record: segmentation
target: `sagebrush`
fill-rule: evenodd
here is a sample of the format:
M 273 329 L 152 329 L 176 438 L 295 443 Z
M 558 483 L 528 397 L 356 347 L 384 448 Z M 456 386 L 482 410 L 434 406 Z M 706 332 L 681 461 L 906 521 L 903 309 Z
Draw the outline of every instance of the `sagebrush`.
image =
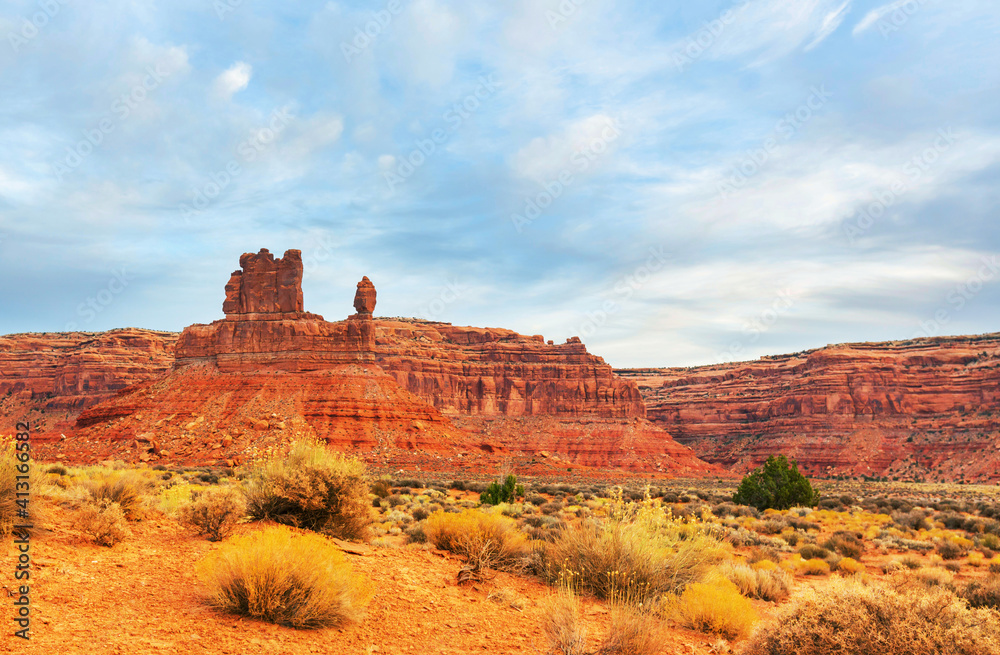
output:
M 312 530 L 344 539 L 363 540 L 369 538 L 369 530 L 374 518 L 369 500 L 368 476 L 364 465 L 360 460 L 333 452 L 321 443 L 297 442 L 292 447 L 287 457 L 270 459 L 254 463 L 242 472 L 245 477 L 243 488 L 249 517 L 256 520 L 268 519 L 280 523 Z
M 469 509 L 459 513 L 437 512 L 424 521 L 423 531 L 426 539 L 438 548 L 458 553 L 465 556 L 473 570 L 515 568 L 529 551 L 528 541 L 525 535 L 519 531 L 516 521 L 507 517 L 474 509 Z
M 863 655 L 996 655 L 1000 650 L 1000 614 L 990 609 L 972 609 L 948 590 L 939 586 L 928 588 L 921 585 L 903 584 L 904 578 L 894 575 L 899 581 L 894 585 L 870 582 L 864 583 L 852 578 L 834 578 L 820 590 L 806 589 L 781 609 L 771 622 L 758 627 L 742 651 L 743 655 L 827 655 L 831 653 Z
M 552 543 L 546 544 L 542 551 L 542 574 L 550 583 L 564 584 L 575 590 L 589 592 L 600 598 L 619 598 L 634 602 L 645 602 L 666 593 L 676 593 L 692 582 L 699 581 L 718 554 L 719 542 L 707 533 L 700 523 L 672 517 L 657 501 L 648 499 L 639 503 L 626 503 L 618 496 L 609 505 L 609 516 L 603 520 L 580 521 L 561 531 Z
M 180 519 L 185 523 L 195 528 L 199 533 L 207 536 L 210 541 L 220 541 L 229 535 L 246 513 L 246 504 L 242 495 L 235 490 L 229 489 L 201 492 L 188 504 L 181 506 L 179 513 Z
M 232 539 L 202 560 L 197 567 L 198 575 L 208 588 L 210 602 L 218 608 L 238 614 L 300 629 L 329 627 L 360 619 L 372 594 L 371 585 L 351 570 L 343 553 L 324 536 L 316 534 L 296 534 L 285 526 L 275 526 Z

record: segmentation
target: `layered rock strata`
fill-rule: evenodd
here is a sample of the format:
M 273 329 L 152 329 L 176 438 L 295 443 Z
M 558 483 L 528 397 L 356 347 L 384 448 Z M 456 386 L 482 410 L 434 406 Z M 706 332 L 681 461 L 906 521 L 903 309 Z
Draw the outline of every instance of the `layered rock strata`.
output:
M 81 411 L 113 396 L 117 391 L 130 385 L 162 374 L 170 369 L 173 363 L 173 346 L 179 336 L 175 333 L 127 328 L 98 333 L 37 333 L 0 336 L 0 433 L 12 430 L 17 421 L 28 420 L 32 426 L 32 433 L 39 438 L 57 437 L 70 431 L 77 416 Z
M 619 375 L 636 383 L 646 402 L 650 419 L 705 459 L 742 473 L 760 464 L 771 453 L 795 455 L 801 466 L 811 474 L 977 481 L 1000 480 L 1000 334 L 964 337 L 945 337 L 896 342 L 842 344 L 784 356 L 764 357 L 756 361 L 687 368 L 617 370 Z

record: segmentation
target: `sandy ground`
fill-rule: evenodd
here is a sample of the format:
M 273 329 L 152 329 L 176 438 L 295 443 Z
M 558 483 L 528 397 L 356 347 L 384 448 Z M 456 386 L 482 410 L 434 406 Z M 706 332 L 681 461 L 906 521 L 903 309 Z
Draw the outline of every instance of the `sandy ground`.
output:
M 462 560 L 447 553 L 407 548 L 372 549 L 369 554 L 350 556 L 351 566 L 374 582 L 375 594 L 363 621 L 340 628 L 302 631 L 229 615 L 210 608 L 204 602 L 204 589 L 193 572 L 197 559 L 218 546 L 191 534 L 174 520 L 159 516 L 132 525 L 134 537 L 111 548 L 96 546 L 72 528 L 69 512 L 55 507 L 48 520 L 49 530 L 32 539 L 32 626 L 30 642 L 14 636 L 13 582 L 15 559 L 11 546 L 5 544 L 0 564 L 0 601 L 4 606 L 0 653 L 69 653 L 138 655 L 149 653 L 212 653 L 240 655 L 251 653 L 392 653 L 451 654 L 484 652 L 497 653 L 545 653 L 549 649 L 541 630 L 541 605 L 552 589 L 533 579 L 501 573 L 488 582 L 459 586 L 455 580 Z M 663 653 L 707 653 L 714 638 L 683 630 L 669 630 L 663 637 Z M 609 614 L 601 602 L 584 600 L 584 617 L 593 646 L 606 629 Z M 524 601 L 521 611 L 490 599 L 491 592 L 505 588 Z

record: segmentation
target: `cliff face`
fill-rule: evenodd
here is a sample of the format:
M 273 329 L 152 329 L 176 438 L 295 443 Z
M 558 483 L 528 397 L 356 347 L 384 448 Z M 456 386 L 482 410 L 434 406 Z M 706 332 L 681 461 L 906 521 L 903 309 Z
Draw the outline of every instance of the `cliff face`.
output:
M 68 432 L 80 411 L 111 397 L 119 390 L 168 371 L 173 363 L 173 348 L 178 334 L 128 328 L 100 333 L 70 333 L 20 334 L 0 336 L 0 432 L 10 431 L 18 420 L 29 419 L 33 433 L 40 438 Z
M 578 338 L 572 338 L 562 345 L 548 345 L 541 336 L 528 337 L 505 329 L 463 327 L 413 320 L 376 320 L 376 361 L 405 388 L 426 399 L 445 414 L 487 417 L 548 416 L 558 418 L 589 416 L 613 419 L 646 418 L 646 409 L 635 385 L 618 377 L 600 357 L 589 354 Z
M 636 369 L 615 371 L 638 385 L 647 405 L 649 418 L 703 458 L 741 472 L 757 466 L 770 454 L 783 453 L 795 456 L 803 469 L 817 475 L 859 475 L 976 481 L 1000 479 L 1000 333 L 973 337 L 934 338 L 900 342 L 843 344 L 790 355 L 762 358 L 758 361 L 679 369 Z

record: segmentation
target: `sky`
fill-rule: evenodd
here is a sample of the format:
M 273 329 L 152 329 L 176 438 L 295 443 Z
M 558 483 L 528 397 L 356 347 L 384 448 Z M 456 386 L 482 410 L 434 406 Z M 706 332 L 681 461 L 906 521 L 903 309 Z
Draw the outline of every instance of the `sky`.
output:
M 243 252 L 302 250 L 305 309 L 335 321 L 350 315 L 356 282 L 366 274 L 378 288 L 377 316 L 412 316 L 464 325 L 507 328 L 561 342 L 574 335 L 615 367 L 684 366 L 740 361 L 839 343 L 1000 331 L 1000 10 L 995 1 L 748 0 L 689 2 L 582 0 L 403 0 L 273 3 L 251 0 L 108 1 L 6 0 L 0 11 L 0 333 L 104 330 L 129 326 L 173 331 L 222 318 L 224 286 Z

